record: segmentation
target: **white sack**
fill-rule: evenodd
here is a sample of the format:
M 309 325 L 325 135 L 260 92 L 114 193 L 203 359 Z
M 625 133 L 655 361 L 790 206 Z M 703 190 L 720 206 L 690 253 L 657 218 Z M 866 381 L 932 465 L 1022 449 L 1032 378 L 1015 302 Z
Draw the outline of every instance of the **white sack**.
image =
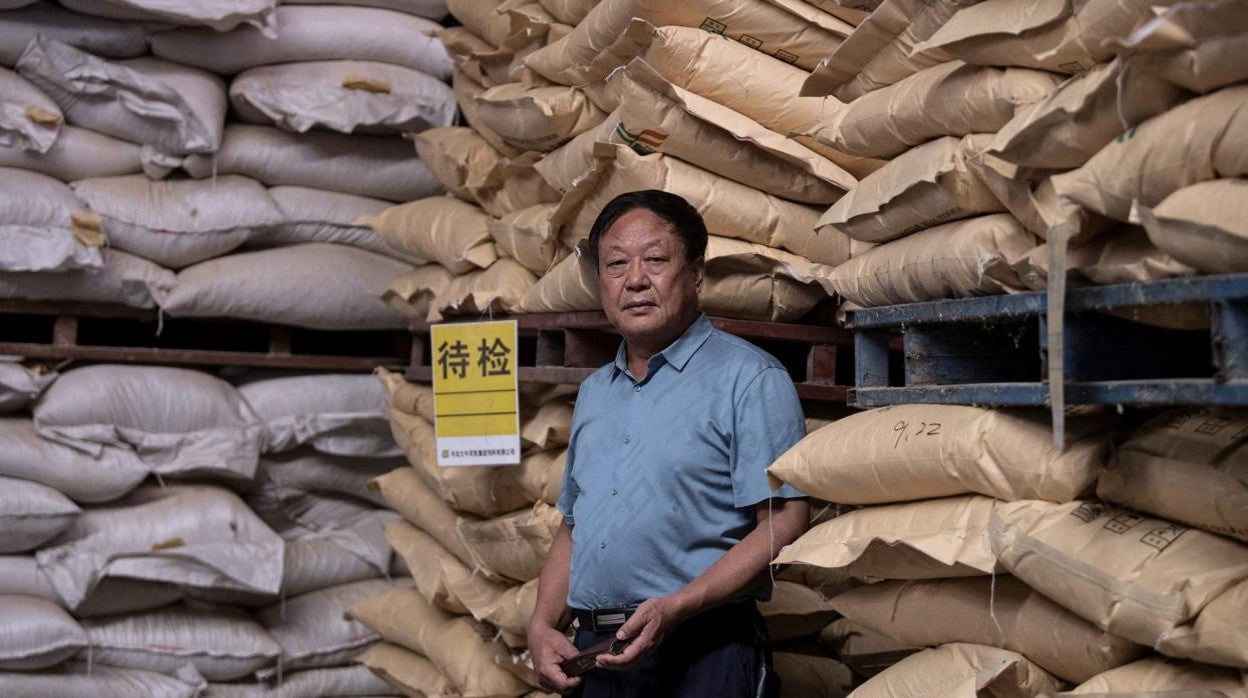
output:
M 109 501 L 121 497 L 139 485 L 146 477 L 151 469 L 127 446 L 103 446 L 95 456 L 79 449 L 66 446 L 39 436 L 32 421 L 26 418 L 11 417 L 0 419 L 0 475 L 35 481 L 60 491 L 75 501 L 89 503 Z
M 54 381 L 58 374 L 46 366 L 40 365 L 25 366 L 21 357 L 0 356 L 0 413 L 9 413 L 25 409 Z M 5 474 L 1 468 L 0 474 Z
M 77 619 L 130 613 L 157 608 L 182 598 L 182 592 L 173 585 L 127 578 L 106 578 L 79 604 L 69 609 Z M 47 576 L 41 571 L 34 555 L 16 555 L 12 556 L 0 556 L 0 594 L 22 594 L 42 598 L 61 606 L 66 605 Z
M 209 685 L 205 698 L 337 698 L 351 696 L 386 696 L 392 693 L 392 689 L 365 665 L 348 666 L 305 670 L 284 674 L 280 683 L 215 683 Z
M 352 246 L 414 264 L 422 264 L 424 260 L 419 260 L 391 247 L 370 227 L 355 224 L 356 219 L 365 216 L 376 215 L 392 205 L 389 201 L 332 191 L 296 186 L 279 186 L 268 189 L 269 195 L 284 215 L 285 221 L 255 231 L 243 246 L 250 248 L 266 248 L 318 242 Z
M 64 272 L 0 272 L 0 298 L 11 298 L 31 300 L 78 301 L 97 303 L 113 303 L 140 308 L 153 308 L 162 302 L 174 284 L 175 278 L 173 273 L 146 260 L 117 250 L 103 249 L 103 267 L 99 269 L 77 269 Z
M 0 476 L 0 553 L 9 553 L 29 551 L 52 539 L 68 527 L 81 511 L 69 498 L 48 486 L 32 481 Z
M 92 666 L 85 662 L 70 662 L 51 671 L 36 673 L 0 673 L 0 693 L 9 698 L 47 698 L 52 695 L 61 698 L 134 698 L 139 695 L 148 698 L 196 698 L 201 695 L 202 681 L 190 683 L 159 673 L 102 666 Z
M 0 670 L 35 670 L 59 664 L 88 644 L 88 636 L 81 626 L 55 603 L 33 596 L 0 594 Z M 4 681 L 0 678 L 0 690 Z
M 368 482 L 393 470 L 408 465 L 402 458 L 366 458 L 323 455 L 306 447 L 285 453 L 267 456 L 261 460 L 259 479 L 264 482 L 271 483 L 284 497 L 313 492 L 345 495 L 369 501 L 380 506 L 386 504 L 379 493 L 366 488 Z
M 447 16 L 447 8 L 445 0 L 342 0 L 336 4 L 345 5 L 381 8 L 400 12 L 404 12 L 436 21 L 440 21 Z M 283 0 L 281 4 L 286 5 L 292 5 L 309 4 L 314 5 L 323 4 L 322 0 Z
M 126 58 L 139 56 L 147 52 L 147 31 L 141 24 L 90 17 L 63 9 L 57 3 L 44 1 L 21 9 L 0 14 L 0 65 L 13 67 L 31 40 L 38 35 L 64 42 L 98 56 L 114 58 Z
M 18 168 L 42 173 L 66 182 L 93 177 L 115 176 L 143 172 L 143 158 L 140 146 L 91 131 L 66 125 L 47 151 L 42 153 L 30 151 L 15 143 L 10 145 L 0 142 L 0 166 Z
M 67 186 L 51 177 L 28 170 L 0 167 L 0 180 L 5 184 L 0 190 L 0 270 L 23 272 L 49 272 L 98 267 L 103 264 L 100 247 L 105 241 L 98 229 L 98 223 L 85 213 L 85 207 Z
M 323 453 L 346 456 L 389 457 L 402 455 L 390 433 L 388 417 L 388 397 L 378 380 L 373 375 L 317 374 L 255 381 L 240 386 L 239 391 L 264 424 L 265 432 L 264 450 L 268 453 L 284 451 L 306 444 Z
M 24 78 L 9 69 L 0 67 L 0 146 L 16 147 L 35 152 L 47 152 L 59 134 L 64 120 L 62 112 L 53 100 Z
M 60 0 L 63 5 L 73 10 L 97 16 L 123 20 L 209 27 L 218 31 L 225 31 L 242 24 L 252 25 L 273 33 L 273 13 L 278 0 L 214 0 L 210 2 L 202 2 L 195 0 Z

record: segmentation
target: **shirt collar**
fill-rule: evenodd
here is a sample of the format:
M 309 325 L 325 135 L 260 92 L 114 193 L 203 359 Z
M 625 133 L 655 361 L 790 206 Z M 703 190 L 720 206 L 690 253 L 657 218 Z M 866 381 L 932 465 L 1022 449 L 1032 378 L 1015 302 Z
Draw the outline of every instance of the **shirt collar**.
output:
M 661 357 L 678 371 L 682 371 L 695 352 L 701 347 L 710 336 L 715 328 L 705 313 L 700 313 L 698 317 L 684 333 L 671 344 L 656 355 Z M 613 376 L 628 371 L 627 353 L 626 342 L 622 341 L 619 346 L 614 363 L 615 371 Z

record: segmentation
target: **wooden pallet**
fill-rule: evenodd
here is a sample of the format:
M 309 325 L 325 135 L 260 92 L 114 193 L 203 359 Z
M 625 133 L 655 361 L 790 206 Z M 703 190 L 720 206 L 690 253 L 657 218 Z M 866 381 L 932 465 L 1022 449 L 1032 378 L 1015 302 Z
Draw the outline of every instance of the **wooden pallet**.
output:
M 328 332 L 226 319 L 216 320 L 160 318 L 155 311 L 103 304 L 0 300 L 0 354 L 47 360 L 199 366 L 228 366 L 344 372 L 369 372 L 378 366 L 404 367 L 410 355 L 411 337 L 407 331 L 372 331 Z
M 518 377 L 521 382 L 574 384 L 582 381 L 598 368 L 614 359 L 620 340 L 601 311 L 516 315 L 520 337 Z M 712 318 L 713 324 L 721 330 L 747 339 L 773 354 L 789 369 L 801 398 L 809 400 L 844 402 L 852 374 L 851 355 L 852 335 L 844 329 L 825 325 L 778 323 L 720 318 Z M 419 319 L 411 324 L 414 337 L 408 378 L 420 381 L 432 381 L 431 357 L 428 346 L 429 324 Z
M 1066 404 L 1171 405 L 1248 405 L 1248 273 L 1073 289 L 1066 294 L 1062 371 Z M 862 408 L 908 403 L 940 403 L 994 405 L 1050 405 L 1048 298 L 1039 292 L 851 310 L 846 321 L 854 335 L 856 376 L 848 403 Z M 1156 307 L 1185 307 L 1207 316 L 1209 329 L 1186 330 L 1166 329 L 1134 320 Z M 889 339 L 900 335 L 901 352 L 889 352 Z

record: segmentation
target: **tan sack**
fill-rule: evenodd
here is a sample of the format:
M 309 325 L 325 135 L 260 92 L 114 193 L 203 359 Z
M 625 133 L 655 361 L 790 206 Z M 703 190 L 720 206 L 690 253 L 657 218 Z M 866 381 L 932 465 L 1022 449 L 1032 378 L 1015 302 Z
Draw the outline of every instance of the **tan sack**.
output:
M 162 489 L 154 486 L 142 487 L 113 505 L 85 510 L 59 540 L 57 545 L 39 550 L 36 554 L 40 570 L 47 576 L 68 608 L 76 608 L 107 577 L 123 577 L 175 584 L 198 589 L 217 589 L 276 596 L 281 584 L 283 564 L 283 542 L 237 496 L 221 488 L 202 485 L 176 485 Z
M 1236 671 L 1199 664 L 1175 662 L 1161 657 L 1150 657 L 1104 673 L 1085 682 L 1065 695 L 1087 695 L 1104 697 L 1137 695 L 1142 696 L 1164 696 L 1172 694 L 1177 698 L 1184 696 L 1209 695 L 1232 697 L 1248 695 L 1248 677 Z
M 1023 8 L 1011 0 L 986 0 L 960 11 L 927 40 L 915 46 L 915 51 L 943 49 L 954 57 L 973 64 L 1028 67 L 1072 74 L 1085 70 L 1113 55 L 1113 49 L 1108 40 L 1127 36 L 1137 24 L 1151 16 L 1154 8 L 1172 4 L 1177 0 L 1083 0 L 1079 2 L 1064 0 L 1040 0 Z
M 87 14 L 114 19 L 177 25 L 204 26 L 219 31 L 226 31 L 240 25 L 254 26 L 271 35 L 275 31 L 273 14 L 277 4 L 276 0 L 232 0 L 207 4 L 193 0 L 170 1 L 166 0 L 67 0 L 63 3 L 67 8 Z
M 1248 582 L 1241 582 L 1213 599 L 1205 608 L 1192 624 L 1179 627 L 1161 637 L 1157 644 L 1157 651 L 1170 656 L 1191 659 L 1197 661 L 1240 668 L 1248 668 Z
M 561 240 L 571 245 L 587 237 L 593 222 L 603 207 L 618 194 L 641 189 L 658 189 L 681 195 L 701 213 L 711 234 L 785 249 L 818 263 L 837 264 L 848 258 L 848 239 L 835 231 L 814 232 L 819 210 L 769 195 L 659 153 L 643 156 L 622 145 L 595 144 L 595 153 L 598 160 L 594 173 L 576 185 L 561 204 L 555 218 Z
M 154 672 L 105 666 L 83 661 L 70 661 L 55 668 L 39 672 L 0 672 L 0 692 L 12 696 L 57 696 L 61 698 L 126 698 L 137 695 L 177 698 L 196 698 L 203 694 L 203 679 L 192 682 Z
M 1020 579 L 1063 606 L 1112 633 L 1151 647 L 1165 634 L 1197 617 L 1206 604 L 1225 590 L 1248 577 L 1248 547 L 1224 538 L 1094 501 L 1076 501 L 1060 505 L 1032 500 L 999 505 L 991 520 L 991 545 L 1003 566 Z
M 639 18 L 658 26 L 669 25 L 700 28 L 725 40 L 736 40 L 767 55 L 772 55 L 805 71 L 812 70 L 821 57 L 852 31 L 852 25 L 803 3 L 781 2 L 744 2 L 740 0 L 701 0 L 697 2 L 673 3 L 656 0 L 602 0 L 568 36 L 530 55 L 526 61 L 529 66 L 549 79 L 562 84 L 577 85 L 586 83 L 586 67 L 618 39 L 633 18 Z
M 520 156 L 521 151 L 510 145 L 497 133 L 487 127 L 480 117 L 477 99 L 487 88 L 458 66 L 452 73 L 452 86 L 463 121 L 500 154 L 512 157 Z
M 1088 490 L 1102 470 L 1108 455 L 1110 435 L 1100 421 L 1087 421 L 1070 425 L 1066 450 L 1055 449 L 1047 414 L 951 405 L 896 405 L 855 413 L 810 434 L 767 469 L 773 485 L 784 481 L 810 496 L 846 504 L 873 504 L 976 493 L 1004 500 L 1039 499 L 1066 503 Z
M 67 496 L 44 484 L 0 475 L 0 488 L 4 488 L 0 500 L 0 553 L 12 553 L 29 551 L 50 541 L 72 524 L 81 511 Z
M 1126 129 L 1170 109 L 1185 98 L 1184 92 L 1145 72 L 1130 67 L 1121 59 L 1092 68 L 1067 80 L 1045 98 L 1029 108 L 1020 109 L 1010 121 L 1001 127 L 987 152 L 1021 169 L 1046 170 L 1063 170 L 1078 167 Z
M 84 621 L 84 627 L 91 639 L 91 652 L 82 651 L 79 658 L 106 665 L 178 675 L 189 667 L 209 681 L 226 681 L 242 678 L 276 661 L 281 652 L 280 646 L 244 611 L 225 608 L 202 608 L 185 605 L 177 605 L 139 614 L 114 616 Z
M 78 269 L 62 272 L 0 272 L 0 297 L 30 300 L 80 301 L 98 303 L 112 303 L 140 308 L 153 308 L 163 301 L 174 283 L 175 277 L 173 273 L 141 258 L 117 250 L 102 249 L 103 267 L 96 269 Z
M 1 625 L 4 639 L 0 641 L 0 671 L 23 671 L 41 669 L 59 664 L 69 658 L 88 645 L 90 641 L 84 629 L 57 604 L 45 599 L 21 594 L 0 594 Z M 0 688 L 5 683 L 0 678 Z
M 877 246 L 831 270 L 830 275 L 820 280 L 828 290 L 862 307 L 869 307 L 1001 293 L 1025 289 L 1026 285 L 1019 277 L 1014 265 L 1035 246 L 1036 240 L 1012 215 L 1001 213 L 938 225 Z
M 145 479 L 151 469 L 127 446 L 104 446 L 98 456 L 40 437 L 31 419 L 14 416 L 0 418 L 0 475 L 40 483 L 61 492 L 77 502 L 93 503 L 114 500 L 124 495 Z
M 87 16 L 69 11 L 54 3 L 39 2 L 4 12 L 0 24 L 0 66 L 13 67 L 31 40 L 40 35 L 69 44 L 98 56 L 112 58 L 128 58 L 140 56 L 147 52 L 148 44 L 147 38 L 148 28 L 138 23 L 112 20 Z
M 447 9 L 445 0 L 348 0 L 340 4 L 382 8 L 400 12 L 404 12 L 436 21 L 442 21 L 447 15 Z M 284 0 L 283 4 L 322 4 L 311 0 Z
M 572 403 L 561 401 L 552 401 L 540 407 L 534 416 L 521 423 L 521 436 L 526 444 L 531 444 L 539 449 L 548 449 L 566 446 L 569 442 L 574 411 Z
M 204 71 L 148 57 L 115 62 L 103 59 L 64 43 L 41 36 L 31 42 L 17 64 L 17 71 L 36 84 L 61 106 L 67 120 L 77 125 L 174 155 L 215 152 L 220 146 L 228 103 L 224 83 L 220 78 Z
M 243 246 L 250 248 L 264 248 L 286 246 L 305 243 L 328 243 L 352 246 L 414 264 L 421 264 L 423 261 L 392 248 L 372 229 L 355 223 L 359 217 L 378 214 L 390 207 L 390 201 L 299 186 L 279 186 L 268 189 L 268 194 L 285 217 L 284 221 L 253 232 Z
M 394 310 L 410 318 L 424 318 L 431 312 L 433 300 L 443 291 L 455 276 L 441 266 L 433 263 L 420 266 L 396 278 L 387 289 L 380 294 L 381 299 Z
M 819 639 L 821 645 L 833 656 L 837 657 L 859 675 L 870 676 L 878 673 L 908 656 L 921 650 L 921 648 L 905 646 L 892 639 L 863 626 L 846 617 L 841 617 L 829 624 L 821 631 Z
M 820 696 L 826 698 L 841 698 L 848 696 L 855 682 L 852 674 L 848 667 L 833 658 L 815 655 L 781 651 L 773 654 L 774 669 L 781 682 L 781 691 L 779 695 L 783 698 L 809 696 Z
M 486 225 L 499 256 L 512 259 L 526 269 L 540 276 L 549 270 L 561 252 L 558 239 L 551 227 L 551 218 L 556 208 L 556 204 L 540 204 L 506 214 L 500 219 L 492 219 Z
M 1053 692 L 1062 686 L 1061 682 L 1020 654 L 1006 650 L 982 645 L 955 643 L 923 651 L 906 658 L 862 684 L 853 694 L 855 698 L 989 698 L 1025 698 Z
M 108 241 L 100 232 L 99 219 L 87 213 L 86 208 L 69 187 L 53 178 L 36 172 L 14 168 L 0 167 L 0 177 L 5 183 L 0 192 L 0 270 L 11 272 L 51 272 L 103 266 L 101 247 Z
M 1127 221 L 1133 200 L 1143 206 L 1154 207 L 1176 190 L 1199 182 L 1248 174 L 1248 92 L 1248 85 L 1239 85 L 1191 100 L 1145 122 L 1109 143 L 1080 168 L 1052 178 L 1057 193 L 1095 212 L 1116 220 Z
M 528 86 L 521 83 L 509 83 L 491 87 L 476 97 L 478 118 L 491 130 L 498 134 L 510 145 L 521 150 L 548 151 L 600 123 L 605 117 L 602 111 L 592 104 L 579 88 L 559 86 Z
M 396 201 L 404 201 L 431 195 L 441 190 L 438 183 L 418 159 L 411 157 L 411 147 L 398 137 L 361 136 L 319 132 L 295 134 L 271 127 L 240 124 L 232 124 L 226 128 L 221 150 L 213 155 L 195 155 L 185 159 L 185 169 L 193 177 L 201 179 L 227 174 L 241 174 L 257 179 L 268 186 L 289 185 L 309 187 Z
M 421 199 L 394 206 L 378 215 L 362 217 L 356 221 L 377 231 L 388 244 L 411 255 L 437 262 L 451 272 L 458 275 L 480 268 L 487 268 L 497 259 L 488 230 L 489 216 L 480 209 L 455 198 L 443 196 Z
M 258 231 L 285 221 L 286 217 L 261 184 L 250 178 L 227 174 L 210 180 L 179 180 L 153 181 L 141 174 L 128 176 L 88 179 L 72 183 L 74 192 L 92 212 L 102 218 L 102 230 L 110 245 L 145 258 L 171 269 L 178 269 L 225 254 L 238 247 Z
M 561 492 L 566 462 L 566 449 L 557 451 L 539 451 L 525 457 L 521 465 L 520 486 L 529 498 L 544 502 L 551 506 L 555 506 Z
M 836 617 L 837 613 L 831 606 L 827 598 L 818 591 L 804 585 L 789 581 L 775 580 L 770 599 L 759 604 L 759 610 L 766 624 L 770 641 L 779 642 L 809 636 L 817 633 Z
M 818 222 L 819 232 L 839 231 L 851 238 L 863 242 L 878 243 L 896 239 L 937 224 L 985 213 L 1004 211 L 1004 207 L 968 165 L 967 158 L 980 150 L 991 136 L 975 134 L 964 138 L 943 137 L 910 149 L 864 179 L 850 192 L 830 207 Z
M 935 646 L 958 641 L 998 647 L 1019 653 L 1059 678 L 1076 683 L 1144 656 L 1148 649 L 1102 631 L 1011 577 L 1002 575 L 994 577 L 916 581 L 885 581 L 853 589 L 833 599 L 830 605 L 842 615 L 906 646 Z
M 521 582 L 530 581 L 539 577 L 547 553 L 563 520 L 562 515 L 553 507 L 539 501 L 533 506 L 493 519 L 478 521 L 461 518 L 457 523 L 457 533 L 462 539 L 475 567 L 487 570 L 498 576 Z
M 541 155 L 536 152 L 528 152 L 516 157 L 504 157 L 484 185 L 474 190 L 474 195 L 484 210 L 492 216 L 499 217 L 537 205 L 557 203 L 562 196 L 548 185 L 534 167 Z
M 920 70 L 951 60 L 951 56 L 943 50 L 912 51 L 916 44 L 927 39 L 961 8 L 973 4 L 979 0 L 885 0 L 874 4 L 872 11 L 832 53 L 818 64 L 802 87 L 801 95 L 833 95 L 848 103 L 867 93 L 891 85 Z
M 397 134 L 447 126 L 452 122 L 455 112 L 454 95 L 449 85 L 435 77 L 411 68 L 372 61 L 345 61 L 313 61 L 251 68 L 233 79 L 229 91 L 230 101 L 238 118 L 251 123 L 273 124 L 301 133 L 314 128 L 325 128 L 343 133 Z
M 519 310 L 520 300 L 536 281 L 535 275 L 511 258 L 499 258 L 486 269 L 472 271 L 451 280 L 432 302 L 428 314 L 428 319 L 432 322 L 451 316 L 485 316 L 494 313 L 511 314 Z
M 532 313 L 569 312 L 591 310 L 601 310 L 597 273 L 587 255 L 578 249 L 557 263 L 538 279 L 521 300 L 520 306 L 521 312 Z
M 462 617 L 454 617 L 432 606 L 416 590 L 394 590 L 356 603 L 348 614 L 377 632 L 387 641 L 427 656 L 454 685 L 462 696 L 519 696 L 527 689 L 516 676 L 494 663 L 494 647 L 482 638 L 469 620 Z
M 1193 408 L 1160 414 L 1140 428 L 1119 448 L 1098 483 L 1097 496 L 1124 506 L 1242 540 L 1248 540 L 1248 412 L 1209 408 Z
M 803 565 L 812 567 L 842 569 L 862 579 L 919 579 L 987 575 L 996 568 L 996 561 L 989 544 L 987 528 L 996 501 L 982 496 L 969 495 L 907 503 L 868 507 L 844 514 L 816 526 L 779 552 L 772 563 Z
M 1248 271 L 1248 193 L 1248 179 L 1215 179 L 1184 187 L 1169 195 L 1153 208 L 1134 203 L 1130 219 L 1143 225 L 1150 241 L 1159 249 L 1181 263 L 1207 273 L 1232 273 Z
M 59 135 L 65 118 L 55 102 L 29 81 L 9 69 L 0 67 L 0 146 L 15 147 L 39 153 L 47 152 Z
M 273 15 L 280 32 L 275 39 L 253 27 L 241 26 L 225 33 L 203 28 L 175 29 L 152 34 L 150 40 L 153 54 L 167 60 L 200 67 L 222 74 L 233 74 L 258 65 L 324 60 L 368 60 L 404 66 L 444 79 L 450 75 L 450 62 L 440 42 L 429 34 L 440 29 L 437 23 L 414 15 L 375 8 L 336 6 L 282 6 Z
M 368 501 L 381 507 L 385 502 L 381 496 L 367 487 L 367 482 L 406 465 L 402 458 L 391 458 L 332 456 L 304 447 L 284 453 L 268 455 L 261 459 L 257 480 L 262 484 L 276 488 L 276 495 L 283 499 L 291 499 L 309 493 L 343 495 Z
M 436 416 L 433 391 L 431 385 L 406 381 L 401 374 L 378 367 L 376 373 L 390 398 L 390 405 L 393 409 L 406 414 L 421 416 L 428 420 L 433 420 Z
M 408 322 L 379 299 L 380 293 L 394 280 L 411 269 L 407 264 L 353 247 L 315 243 L 232 255 L 199 263 L 183 270 L 178 275 L 176 285 L 163 304 L 164 311 L 174 317 L 207 317 L 240 319 L 328 330 L 404 329 Z M 307 273 L 312 269 L 319 271 L 315 276 Z
M 140 146 L 88 130 L 66 125 L 62 128 L 60 134 L 47 151 L 42 153 L 25 149 L 19 142 L 8 144 L 0 141 L 0 166 L 24 169 L 45 174 L 66 182 L 93 177 L 103 177 L 138 173 L 143 171 L 143 160 Z
M 294 698 L 302 696 L 326 695 L 339 696 L 363 696 L 386 695 L 392 690 L 389 684 L 363 664 L 311 669 L 283 673 L 280 684 L 257 683 L 253 681 L 210 684 L 209 693 L 213 698 Z
M 413 469 L 399 469 L 377 478 L 374 482 L 388 505 L 403 515 L 405 519 L 433 538 L 463 564 L 471 564 L 471 555 L 456 532 L 461 515 L 453 511 Z M 430 587 L 417 585 L 424 591 Z M 430 594 L 436 598 L 442 595 Z
M 1108 284 L 1143 282 L 1196 275 L 1196 271 L 1156 248 L 1141 229 L 1128 226 L 1120 226 L 1091 239 L 1072 246 L 1067 253 L 1067 271 L 1080 282 L 1103 285 Z M 1018 266 L 1020 277 L 1032 290 L 1044 290 L 1049 268 L 1049 252 L 1046 246 L 1041 246 L 1028 253 Z M 1185 307 L 1181 305 L 1158 305 L 1138 309 L 1142 312 Z M 1207 316 L 1207 308 L 1200 308 Z
M 448 192 L 470 203 L 480 203 L 475 191 L 486 186 L 500 162 L 501 154 L 472 128 L 461 126 L 446 126 L 425 130 L 412 136 L 419 158 Z
M 494 47 L 504 46 L 512 36 L 512 25 L 503 0 L 447 0 L 447 9 L 461 24 L 475 35 Z
M 817 140 L 842 152 L 867 157 L 893 157 L 914 146 L 940 136 L 962 136 L 974 133 L 995 133 L 1021 110 L 1025 110 L 1051 93 L 1061 80 L 1055 74 L 1025 69 L 970 66 L 958 60 L 925 69 L 894 84 L 863 96 L 834 111 L 810 132 Z
M 431 662 L 425 657 L 396 644 L 383 642 L 372 646 L 356 657 L 357 661 L 379 676 L 402 695 L 415 696 L 441 696 L 454 694 L 456 689 L 447 677 Z
M 1129 36 L 1117 43 L 1116 50 L 1129 56 L 1131 68 L 1147 71 L 1194 92 L 1203 93 L 1248 79 L 1248 62 L 1244 58 L 1248 45 L 1248 28 L 1242 6 L 1233 0 L 1216 0 L 1212 2 L 1178 2 L 1140 26 Z
M 471 573 L 464 564 L 427 532 L 404 520 L 398 520 L 386 525 L 386 538 L 411 570 L 415 587 L 429 603 L 451 613 L 462 615 L 471 612 L 457 593 L 463 590 L 462 579 L 470 578 Z M 472 580 L 482 592 L 489 590 L 496 592 L 500 587 L 488 579 L 482 578 Z

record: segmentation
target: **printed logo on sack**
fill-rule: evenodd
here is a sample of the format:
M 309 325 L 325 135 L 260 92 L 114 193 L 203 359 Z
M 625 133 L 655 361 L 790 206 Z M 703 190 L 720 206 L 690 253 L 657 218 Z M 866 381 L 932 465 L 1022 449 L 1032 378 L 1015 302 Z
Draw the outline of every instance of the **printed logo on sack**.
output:
M 659 151 L 668 137 L 667 134 L 647 129 L 636 133 L 629 132 L 621 121 L 615 127 L 616 134 L 631 148 L 640 155 L 648 155 Z

